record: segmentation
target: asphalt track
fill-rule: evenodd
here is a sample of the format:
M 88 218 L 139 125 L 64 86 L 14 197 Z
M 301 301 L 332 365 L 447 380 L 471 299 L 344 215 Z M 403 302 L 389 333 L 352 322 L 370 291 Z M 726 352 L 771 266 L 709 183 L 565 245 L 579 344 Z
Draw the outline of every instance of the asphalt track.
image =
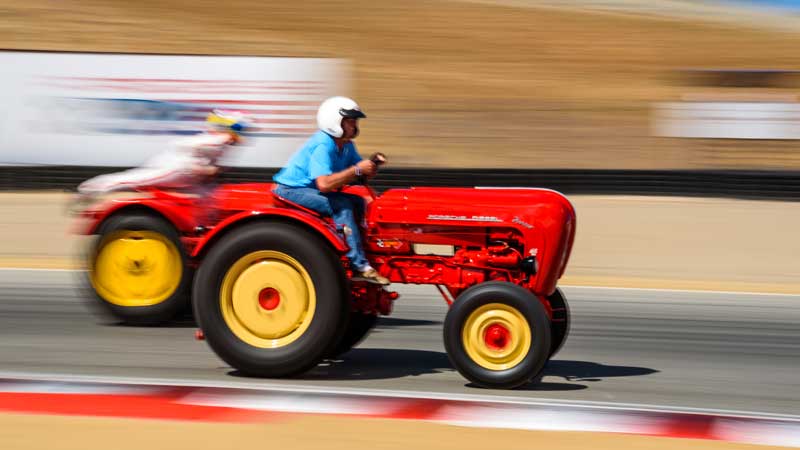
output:
M 567 402 L 593 402 L 796 415 L 800 412 L 800 296 L 594 288 L 565 288 L 573 313 L 572 333 L 566 345 L 547 368 L 542 383 L 513 391 L 492 391 L 472 387 L 451 367 L 443 349 L 440 329 L 447 308 L 432 288 L 421 286 L 397 286 L 402 295 L 393 316 L 384 318 L 370 337 L 340 361 L 327 362 L 302 377 L 284 380 L 262 380 L 242 377 L 217 358 L 204 343 L 194 340 L 194 324 L 187 319 L 162 328 L 128 327 L 102 323 L 89 313 L 78 293 L 75 272 L 0 270 L 0 375 L 21 374 L 44 377 L 60 375 L 162 379 L 184 383 L 237 384 L 268 386 L 299 386 L 318 389 L 373 389 L 437 393 L 441 396 L 486 395 Z

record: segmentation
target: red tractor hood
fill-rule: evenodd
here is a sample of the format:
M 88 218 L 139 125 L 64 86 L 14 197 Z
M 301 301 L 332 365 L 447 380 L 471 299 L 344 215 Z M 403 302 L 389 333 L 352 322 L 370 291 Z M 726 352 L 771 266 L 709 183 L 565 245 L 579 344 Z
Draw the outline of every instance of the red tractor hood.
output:
M 369 220 L 379 224 L 401 224 L 412 229 L 417 225 L 427 230 L 457 228 L 475 231 L 513 229 L 523 236 L 526 255 L 535 255 L 544 272 L 536 284 L 544 291 L 554 290 L 557 279 L 563 275 L 574 241 L 576 220 L 575 210 L 567 198 L 558 192 L 546 189 L 530 188 L 411 188 L 388 190 L 370 206 Z M 421 235 L 420 240 L 427 240 Z
M 392 189 L 383 194 L 380 199 L 380 203 L 405 203 L 408 209 L 405 219 L 409 222 L 447 221 L 472 222 L 485 224 L 499 223 L 514 224 L 526 227 L 536 221 L 545 221 L 557 219 L 551 215 L 560 213 L 575 216 L 574 209 L 569 201 L 561 194 L 553 190 L 533 188 L 482 188 L 426 188 Z M 531 219 L 526 223 L 525 218 Z

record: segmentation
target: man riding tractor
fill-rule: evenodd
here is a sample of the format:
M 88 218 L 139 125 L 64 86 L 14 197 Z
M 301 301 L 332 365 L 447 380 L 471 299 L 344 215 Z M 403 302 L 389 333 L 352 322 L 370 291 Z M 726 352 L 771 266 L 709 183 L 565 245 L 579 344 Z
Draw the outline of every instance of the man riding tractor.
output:
M 364 201 L 360 196 L 339 192 L 344 186 L 357 182 L 361 177 L 370 178 L 377 173 L 377 164 L 371 160 L 363 160 L 352 141 L 359 135 L 358 120 L 366 117 L 356 102 L 346 97 L 332 97 L 322 103 L 317 114 L 318 131 L 291 157 L 287 164 L 273 179 L 276 183 L 275 193 L 283 198 L 324 215 L 332 217 L 336 225 L 343 230 L 349 250 L 346 254 L 354 270 L 353 280 L 361 280 L 384 285 L 389 284 L 389 280 L 378 273 L 370 264 L 365 254 L 361 234 L 358 225 L 364 214 Z
M 570 321 L 569 307 L 557 285 L 567 266 L 575 237 L 576 221 L 575 209 L 564 195 L 546 188 L 422 187 L 392 188 L 375 197 L 367 187 L 343 187 L 374 174 L 381 160 L 362 161 L 353 144 L 363 113 L 351 99 L 333 98 L 322 104 L 318 116 L 320 129 L 291 159 L 272 183 L 231 183 L 218 186 L 210 213 L 216 217 L 211 226 L 197 231 L 195 217 L 206 211 L 200 204 L 156 189 L 150 195 L 102 202 L 83 212 L 80 233 L 95 236 L 87 253 L 87 282 L 94 303 L 128 324 L 153 324 L 166 322 L 191 305 L 201 336 L 222 360 L 245 376 L 284 377 L 300 374 L 351 349 L 372 330 L 380 315 L 389 315 L 398 296 L 381 285 L 387 282 L 435 286 L 449 307 L 443 326 L 444 347 L 454 367 L 476 385 L 495 388 L 513 388 L 538 379 L 547 361 L 559 350 L 567 338 Z M 364 201 L 344 193 L 360 194 Z

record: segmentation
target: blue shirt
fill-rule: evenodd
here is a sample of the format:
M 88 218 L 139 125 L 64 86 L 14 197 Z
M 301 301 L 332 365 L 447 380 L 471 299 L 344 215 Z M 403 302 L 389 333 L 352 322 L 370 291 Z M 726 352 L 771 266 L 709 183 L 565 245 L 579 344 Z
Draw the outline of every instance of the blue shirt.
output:
M 315 181 L 318 177 L 332 174 L 343 170 L 362 160 L 351 140 L 343 148 L 340 152 L 333 137 L 320 130 L 310 137 L 308 141 L 291 157 L 286 166 L 272 178 L 275 182 L 292 187 L 304 187 L 317 188 Z

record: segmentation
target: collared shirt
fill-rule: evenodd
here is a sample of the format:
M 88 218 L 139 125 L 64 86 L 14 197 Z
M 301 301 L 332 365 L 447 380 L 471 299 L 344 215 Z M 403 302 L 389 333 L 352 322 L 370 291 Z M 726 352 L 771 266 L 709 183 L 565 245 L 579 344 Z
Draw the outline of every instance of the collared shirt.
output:
M 291 157 L 285 167 L 272 178 L 275 182 L 292 187 L 306 187 L 317 188 L 316 181 L 318 177 L 332 174 L 344 170 L 362 160 L 351 140 L 339 150 L 333 137 L 322 131 L 318 131 Z

